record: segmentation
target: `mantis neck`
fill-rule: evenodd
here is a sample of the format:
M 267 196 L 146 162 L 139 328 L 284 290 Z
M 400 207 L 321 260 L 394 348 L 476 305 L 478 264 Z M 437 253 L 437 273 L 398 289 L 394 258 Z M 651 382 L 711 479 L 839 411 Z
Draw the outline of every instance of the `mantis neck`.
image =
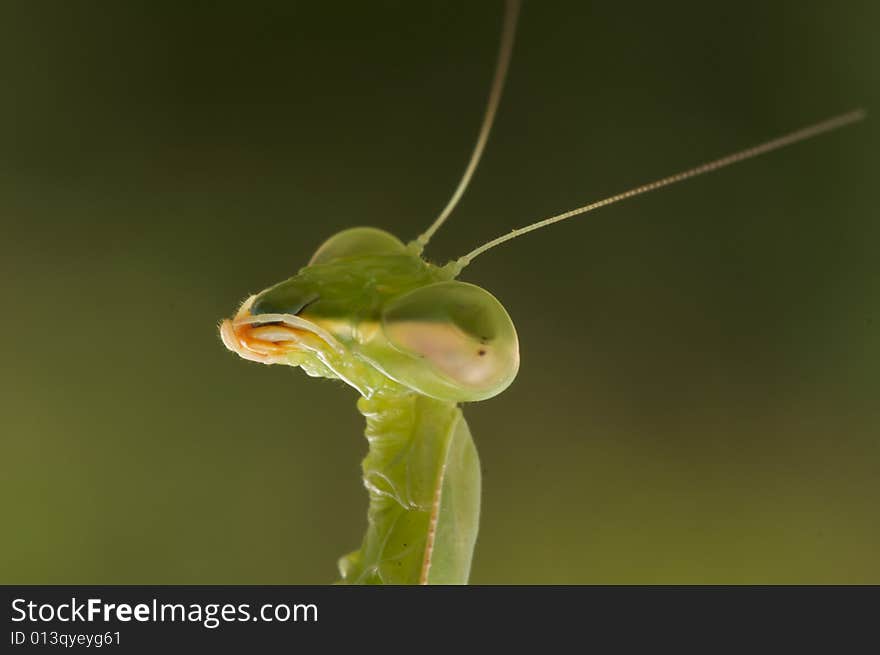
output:
M 361 549 L 341 558 L 339 564 L 343 582 L 354 584 L 463 584 L 467 582 L 478 525 L 480 500 L 480 472 L 478 456 L 467 425 L 460 410 L 454 403 L 436 400 L 410 391 L 382 391 L 360 398 L 357 405 L 367 422 L 365 435 L 369 443 L 369 451 L 362 464 L 365 485 L 369 493 L 368 526 Z

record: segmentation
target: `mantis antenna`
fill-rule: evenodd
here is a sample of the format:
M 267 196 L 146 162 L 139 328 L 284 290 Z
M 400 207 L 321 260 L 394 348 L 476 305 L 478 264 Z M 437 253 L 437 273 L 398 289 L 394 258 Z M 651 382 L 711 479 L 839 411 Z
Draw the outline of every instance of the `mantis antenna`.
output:
M 514 230 L 487 242 L 450 264 L 456 275 L 476 257 L 493 248 L 527 233 L 626 199 L 665 187 L 784 147 L 865 119 L 866 113 L 863 109 L 857 109 L 789 133 L 763 143 L 684 171 L 654 181 L 592 203 Z
M 506 0 L 501 39 L 497 61 L 486 109 L 475 146 L 463 175 L 451 198 L 438 216 L 425 232 L 415 240 L 419 255 L 435 233 L 446 220 L 458 203 L 469 183 L 483 153 L 499 104 L 511 57 L 520 4 L 520 0 Z

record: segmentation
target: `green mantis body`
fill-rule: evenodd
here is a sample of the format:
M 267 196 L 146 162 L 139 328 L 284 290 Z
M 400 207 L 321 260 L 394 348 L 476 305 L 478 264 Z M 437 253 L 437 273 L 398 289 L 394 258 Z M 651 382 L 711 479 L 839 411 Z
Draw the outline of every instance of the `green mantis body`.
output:
M 424 584 L 459 584 L 467 582 L 479 521 L 481 480 L 478 455 L 467 424 L 460 409 L 453 403 L 437 400 L 412 392 L 390 391 L 359 399 L 358 408 L 367 420 L 366 436 L 371 449 L 363 464 L 364 482 L 370 495 L 367 533 L 361 549 L 340 559 L 340 568 L 344 581 L 356 583 L 408 584 L 417 581 Z
M 497 300 L 481 288 L 454 280 L 456 266 L 440 268 L 428 263 L 389 234 L 370 228 L 353 228 L 331 238 L 299 274 L 248 299 L 233 320 L 224 321 L 221 330 L 225 345 L 247 359 L 302 367 L 310 375 L 344 380 L 362 394 L 357 407 L 366 418 L 369 452 L 363 463 L 364 482 L 370 496 L 367 533 L 361 549 L 340 560 L 342 581 L 358 583 L 466 583 L 478 526 L 480 502 L 480 469 L 476 448 L 457 402 L 487 398 L 500 392 L 514 380 L 519 363 L 517 335 L 509 316 Z
M 480 515 L 480 468 L 476 448 L 458 403 L 488 399 L 510 386 L 519 369 L 519 346 L 515 327 L 501 304 L 487 290 L 455 279 L 473 257 L 524 233 L 762 154 L 862 119 L 865 112 L 853 111 L 688 170 L 520 228 L 484 244 L 459 259 L 439 268 L 421 257 L 422 249 L 461 197 L 483 149 L 498 103 L 510 55 L 519 2 L 507 0 L 499 59 L 477 145 L 458 188 L 438 218 L 420 238 L 406 245 L 391 234 L 374 228 L 350 228 L 328 239 L 298 274 L 247 299 L 233 318 L 223 321 L 220 334 L 227 348 L 252 361 L 301 367 L 308 375 L 341 380 L 359 391 L 358 410 L 366 417 L 369 451 L 363 462 L 363 478 L 370 497 L 367 531 L 360 549 L 339 560 L 342 582 L 392 584 L 467 583 Z

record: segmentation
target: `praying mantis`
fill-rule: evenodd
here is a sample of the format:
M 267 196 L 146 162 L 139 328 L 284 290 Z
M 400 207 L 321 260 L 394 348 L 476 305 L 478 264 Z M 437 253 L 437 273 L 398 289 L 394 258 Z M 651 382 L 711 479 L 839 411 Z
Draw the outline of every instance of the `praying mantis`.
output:
M 462 177 L 446 206 L 426 231 L 408 244 L 376 227 L 352 227 L 330 237 L 296 275 L 247 298 L 232 318 L 221 321 L 220 334 L 226 347 L 249 361 L 300 367 L 310 376 L 343 380 L 360 394 L 356 407 L 365 418 L 369 450 L 362 464 L 363 480 L 369 494 L 368 524 L 361 548 L 339 559 L 340 582 L 356 584 L 466 584 L 479 525 L 481 478 L 479 456 L 459 404 L 489 399 L 505 390 L 517 376 L 520 355 L 516 329 L 504 306 L 488 291 L 457 278 L 474 258 L 501 244 L 535 230 L 757 156 L 863 119 L 863 110 L 848 112 L 727 156 L 531 224 L 495 238 L 445 265 L 435 265 L 421 255 L 433 236 L 450 216 L 469 184 L 487 142 L 508 72 L 520 6 L 519 0 L 506 0 L 498 57 L 487 105 L 475 146 Z

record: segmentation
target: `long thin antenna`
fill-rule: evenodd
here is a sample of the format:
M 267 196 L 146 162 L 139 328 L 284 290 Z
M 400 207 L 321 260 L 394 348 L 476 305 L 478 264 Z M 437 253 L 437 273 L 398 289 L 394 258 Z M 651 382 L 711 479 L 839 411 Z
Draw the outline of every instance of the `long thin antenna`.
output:
M 865 118 L 866 112 L 862 109 L 856 109 L 776 138 L 766 142 L 693 168 L 649 183 L 566 212 L 511 231 L 480 246 L 451 264 L 456 275 L 475 258 L 490 249 L 530 232 L 596 209 L 722 168 L 816 136 L 859 121 Z
M 520 5 L 519 0 L 506 0 L 501 39 L 494 77 L 491 86 L 487 106 L 476 144 L 462 178 L 449 201 L 440 214 L 425 232 L 415 240 L 419 254 L 435 233 L 446 220 L 459 201 L 467 187 L 483 153 L 498 107 L 510 62 Z

